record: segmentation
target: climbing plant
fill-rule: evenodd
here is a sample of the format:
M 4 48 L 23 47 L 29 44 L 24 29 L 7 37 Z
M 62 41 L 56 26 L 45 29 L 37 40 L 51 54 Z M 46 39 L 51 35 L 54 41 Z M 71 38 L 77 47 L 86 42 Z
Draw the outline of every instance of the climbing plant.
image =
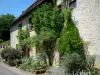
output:
M 71 8 L 67 9 L 65 16 L 65 25 L 61 34 L 60 38 L 59 39 L 58 45 L 59 49 L 58 47 L 61 56 L 65 56 L 63 55 L 67 56 L 65 57 L 66 59 L 64 61 L 68 60 L 66 61 L 68 62 L 65 62 L 67 66 L 67 67 L 69 70 L 69 72 L 77 71 L 80 70 L 81 72 L 81 70 L 86 68 L 86 64 L 85 59 L 86 59 L 84 51 L 83 42 L 81 38 L 80 37 L 78 29 L 76 26 L 76 24 L 73 20 L 71 14 L 71 9 L 69 9 Z M 71 61 L 68 61 L 69 60 Z
M 35 29 L 34 29 L 37 35 L 36 38 L 38 42 L 38 46 L 42 47 L 37 49 L 42 49 L 42 54 L 43 52 L 44 49 L 44 54 L 45 52 L 49 59 L 49 65 L 52 65 L 53 54 L 54 48 L 56 44 L 56 39 L 60 36 L 60 32 L 61 32 L 64 25 L 64 19 L 63 15 L 58 7 L 55 6 L 51 3 L 47 3 L 43 4 L 37 8 L 37 9 L 33 11 L 33 20 L 32 18 L 33 24 Z
M 71 9 L 67 9 L 66 15 L 65 18 L 65 24 L 66 24 L 63 30 L 59 40 L 59 44 L 58 48 L 59 46 L 59 51 L 61 54 L 70 53 L 77 52 L 75 53 L 81 54 L 83 51 L 83 42 L 80 37 L 78 30 L 74 21 L 72 20 L 71 15 Z
M 29 46 L 28 40 L 30 36 L 29 32 L 26 26 L 26 29 L 19 29 L 18 34 L 18 39 L 19 41 L 18 48 L 22 50 L 24 55 L 25 55 L 26 51 L 26 50 Z

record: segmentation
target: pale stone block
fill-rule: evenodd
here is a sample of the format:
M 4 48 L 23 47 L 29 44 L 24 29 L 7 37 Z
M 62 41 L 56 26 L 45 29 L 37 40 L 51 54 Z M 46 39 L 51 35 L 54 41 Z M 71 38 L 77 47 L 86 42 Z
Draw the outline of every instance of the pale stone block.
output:
M 36 48 L 34 47 L 33 46 L 30 50 L 30 57 L 35 57 L 36 55 Z
M 60 56 L 58 51 L 54 51 L 54 57 L 53 62 L 53 66 L 58 66 L 60 62 Z
M 64 1 L 62 0 L 57 0 L 56 4 L 59 5 Z

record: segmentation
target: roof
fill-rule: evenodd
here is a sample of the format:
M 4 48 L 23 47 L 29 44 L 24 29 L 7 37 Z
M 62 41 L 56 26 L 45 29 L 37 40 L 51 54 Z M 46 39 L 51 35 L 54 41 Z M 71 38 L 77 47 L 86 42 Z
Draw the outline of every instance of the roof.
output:
M 23 12 L 16 20 L 12 22 L 11 26 L 18 22 L 20 20 L 28 14 L 36 7 L 44 1 L 45 0 L 38 0 L 34 3 L 28 8 L 24 11 Z

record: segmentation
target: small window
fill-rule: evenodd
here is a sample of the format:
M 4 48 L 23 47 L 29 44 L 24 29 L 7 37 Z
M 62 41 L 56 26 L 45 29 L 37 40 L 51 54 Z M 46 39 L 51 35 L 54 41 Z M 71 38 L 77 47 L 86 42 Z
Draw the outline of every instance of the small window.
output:
M 30 16 L 29 20 L 29 24 L 32 24 L 32 18 Z
M 58 7 L 60 10 L 61 12 L 62 6 L 61 8 L 61 3 Z
M 71 0 L 69 4 L 69 6 L 73 8 L 76 7 L 76 0 Z
M 5 48 L 5 45 L 2 45 L 2 48 Z
M 2 45 L 0 45 L 0 48 L 2 48 Z
M 21 22 L 18 26 L 19 30 L 20 29 L 22 28 L 22 24 Z
M 29 25 L 28 28 L 30 32 L 33 28 L 32 18 L 30 17 L 28 21 L 29 23 Z

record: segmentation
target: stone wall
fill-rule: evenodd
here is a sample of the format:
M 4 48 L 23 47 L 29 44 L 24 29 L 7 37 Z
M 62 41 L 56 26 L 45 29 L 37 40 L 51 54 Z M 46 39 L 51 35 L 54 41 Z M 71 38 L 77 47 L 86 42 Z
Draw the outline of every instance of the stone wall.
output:
M 90 55 L 95 55 L 96 57 L 96 62 L 95 60 L 96 66 L 96 67 L 100 68 L 100 0 L 77 0 L 76 5 L 76 6 L 73 10 L 72 15 L 74 20 L 76 21 L 78 29 L 79 29 L 80 35 L 82 39 L 86 42 L 88 42 L 88 51 Z
M 28 21 L 31 16 L 30 14 L 24 18 L 11 27 L 10 32 L 10 38 L 11 46 L 12 48 L 16 48 L 16 46 L 19 42 L 18 41 L 18 26 L 21 22 L 22 24 L 22 29 L 26 29 L 27 26 L 29 26 L 29 22 Z M 35 31 L 31 31 L 29 32 L 31 37 L 36 35 Z
M 16 48 L 16 44 L 18 44 L 18 37 L 17 39 L 18 33 L 18 25 L 17 24 L 13 26 L 12 27 L 10 30 L 10 44 L 12 48 Z

